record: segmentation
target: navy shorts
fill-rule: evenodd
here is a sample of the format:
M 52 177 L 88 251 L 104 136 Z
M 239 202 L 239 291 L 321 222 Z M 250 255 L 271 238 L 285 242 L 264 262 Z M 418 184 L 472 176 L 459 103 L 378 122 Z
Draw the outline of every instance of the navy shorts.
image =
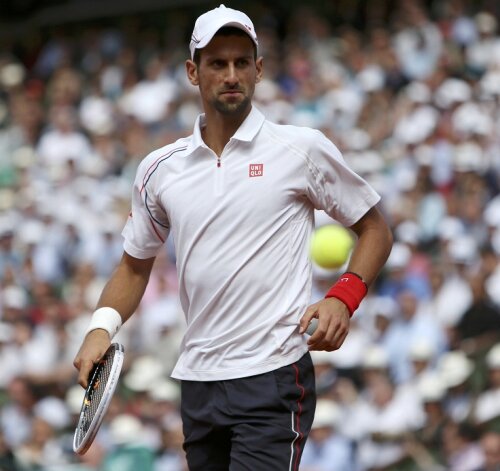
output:
M 181 409 L 185 442 L 184 446 L 190 471 L 297 471 L 304 445 L 313 421 L 316 402 L 314 372 L 310 354 L 306 353 L 299 361 L 267 373 L 238 379 L 206 382 L 182 381 L 182 396 Z

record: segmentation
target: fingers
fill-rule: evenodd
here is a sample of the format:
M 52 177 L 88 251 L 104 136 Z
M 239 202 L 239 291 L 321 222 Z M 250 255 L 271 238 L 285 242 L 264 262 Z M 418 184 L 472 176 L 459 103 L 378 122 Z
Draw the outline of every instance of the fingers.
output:
M 110 343 L 109 336 L 107 332 L 101 329 L 96 329 L 88 334 L 85 338 L 79 351 L 75 358 L 73 364 L 78 371 L 78 383 L 85 389 L 88 385 L 89 375 L 93 367 L 105 353 Z
M 299 333 L 302 334 L 306 331 L 309 326 L 309 325 L 313 319 L 318 317 L 316 306 L 316 304 L 312 304 L 314 305 L 309 306 L 305 313 L 302 317 L 299 324 Z
M 318 350 L 333 351 L 338 349 L 343 343 L 347 335 L 348 329 L 342 323 L 338 323 L 333 320 L 329 321 L 324 321 L 328 324 L 324 327 L 321 326 L 321 322 L 318 323 L 318 327 L 308 342 L 309 350 Z
M 318 320 L 316 329 L 308 340 L 308 344 L 309 350 L 321 350 L 332 351 L 338 349 L 343 343 L 348 333 L 349 325 L 349 317 L 348 313 L 336 307 L 322 301 L 315 306 L 314 313 Z M 307 311 L 303 319 L 308 315 Z
M 337 350 L 342 346 L 344 339 L 345 341 L 345 336 L 343 336 L 338 339 L 330 340 L 329 341 L 326 337 L 323 339 L 313 343 L 310 343 L 308 347 L 310 351 L 329 351 L 329 352 Z
M 94 365 L 94 362 L 90 360 L 80 361 L 80 365 L 78 377 L 78 384 L 80 384 L 85 389 L 88 385 L 88 381 L 90 373 Z

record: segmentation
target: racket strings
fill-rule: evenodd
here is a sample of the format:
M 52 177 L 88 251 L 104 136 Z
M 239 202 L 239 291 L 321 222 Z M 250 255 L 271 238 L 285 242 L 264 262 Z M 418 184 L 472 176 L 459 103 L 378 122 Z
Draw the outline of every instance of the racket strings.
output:
M 124 350 L 122 344 L 113 343 L 98 364 L 95 365 L 89 376 L 89 384 L 86 391 L 79 419 L 75 431 L 73 443 L 73 448 L 76 453 L 81 455 L 85 453 L 91 445 L 98 430 L 109 405 L 112 396 L 117 385 L 117 381 L 123 364 L 123 360 Z
M 105 390 L 108 379 L 111 373 L 113 362 L 112 360 L 114 352 L 109 352 L 96 366 L 90 383 L 89 392 L 86 398 L 80 429 L 82 438 L 86 435 L 96 414 Z

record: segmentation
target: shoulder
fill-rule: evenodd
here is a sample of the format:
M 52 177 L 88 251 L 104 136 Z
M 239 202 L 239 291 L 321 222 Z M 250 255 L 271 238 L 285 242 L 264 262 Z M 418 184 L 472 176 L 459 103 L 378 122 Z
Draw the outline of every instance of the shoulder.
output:
M 286 124 L 278 124 L 266 120 L 265 122 L 264 129 L 266 133 L 266 138 L 278 143 L 282 143 L 284 145 L 301 153 L 308 154 L 312 151 L 322 142 L 330 142 L 322 132 L 316 129 Z
M 191 141 L 191 136 L 187 137 L 181 138 L 174 142 L 154 150 L 143 158 L 139 165 L 138 172 L 140 174 L 145 174 L 151 169 L 171 159 L 185 155 Z
M 265 127 L 267 131 L 277 136 L 292 140 L 292 141 L 308 143 L 306 142 L 312 142 L 320 136 L 326 138 L 321 131 L 309 127 L 299 126 L 287 124 L 279 124 L 266 120 L 265 123 Z

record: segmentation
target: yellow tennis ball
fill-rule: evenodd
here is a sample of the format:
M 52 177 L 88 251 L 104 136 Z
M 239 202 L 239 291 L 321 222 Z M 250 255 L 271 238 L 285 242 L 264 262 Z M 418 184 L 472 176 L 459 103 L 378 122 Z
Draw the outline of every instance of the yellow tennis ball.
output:
M 341 267 L 347 260 L 353 247 L 354 242 L 352 237 L 347 229 L 339 225 L 330 224 L 322 226 L 315 230 L 312 237 L 310 249 L 310 255 L 312 260 L 320 267 L 329 269 Z

